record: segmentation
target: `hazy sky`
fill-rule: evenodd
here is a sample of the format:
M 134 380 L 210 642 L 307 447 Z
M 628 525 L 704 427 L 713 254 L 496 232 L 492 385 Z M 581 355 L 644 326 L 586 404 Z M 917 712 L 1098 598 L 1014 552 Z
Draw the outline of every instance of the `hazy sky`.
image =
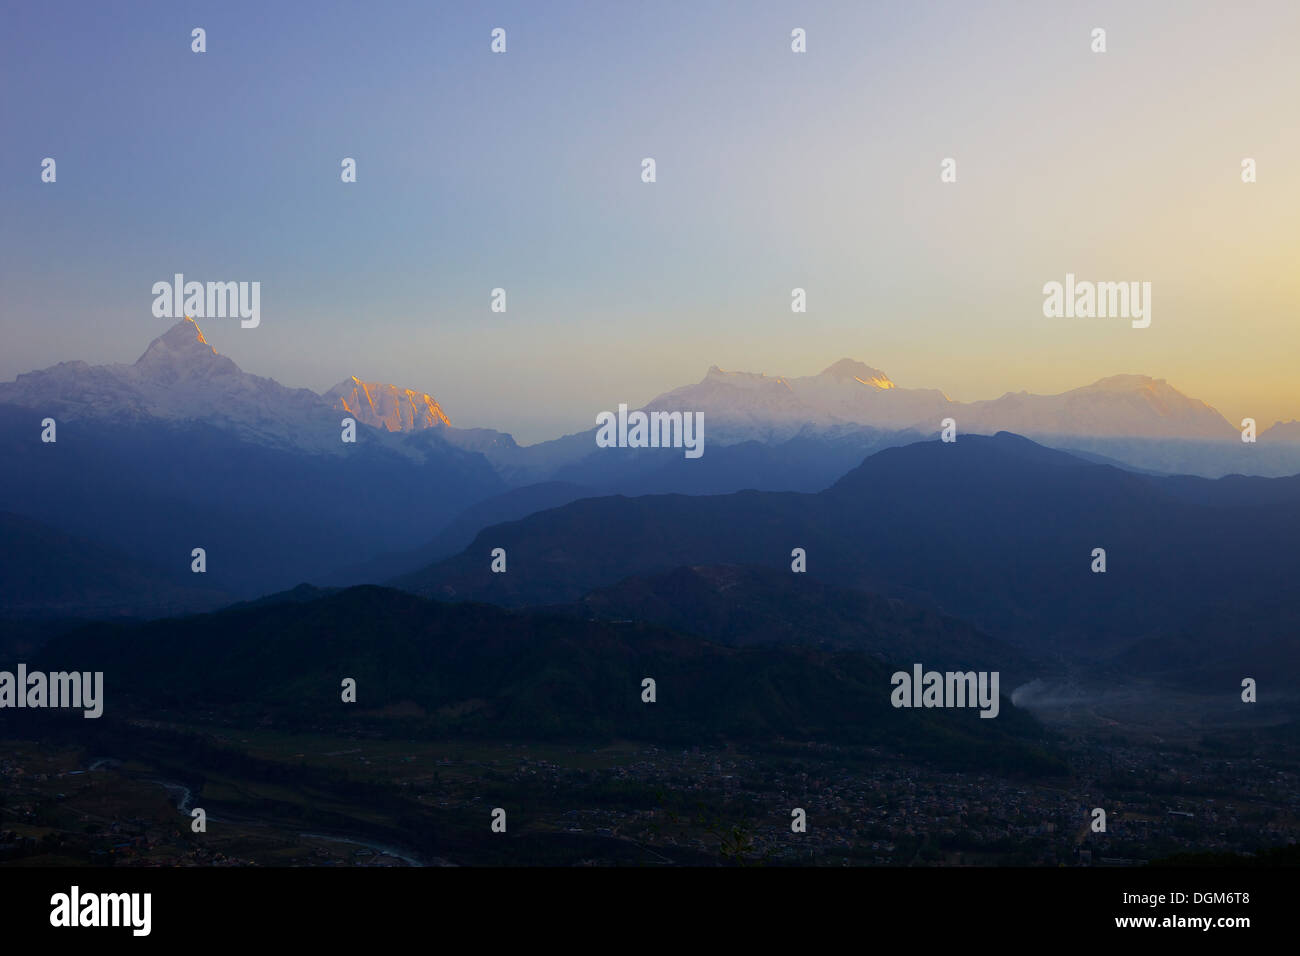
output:
M 1159 376 L 1237 421 L 1300 418 L 1300 66 L 1300 4 L 951 2 L 661 3 L 55 3 L 7 5 L 0 26 L 0 380 L 63 360 L 132 361 L 171 322 L 153 317 L 151 285 L 181 271 L 188 279 L 261 281 L 261 327 L 245 331 L 234 318 L 199 322 L 211 344 L 249 371 L 320 391 L 352 375 L 432 392 L 455 425 L 498 427 L 527 442 L 592 426 L 595 413 L 701 379 L 708 366 L 791 375 L 813 374 L 845 355 L 885 370 L 900 386 L 939 387 L 958 400 L 988 399 L 1009 391 L 1059 392 L 1119 372 Z M 1045 319 L 1041 286 L 1070 272 L 1082 279 L 1152 282 L 1152 326 L 1138 331 L 1122 319 Z M 340 183 L 341 158 L 357 158 L 358 183 Z M 508 53 L 489 52 L 491 28 L 507 29 Z M 790 290 L 807 288 L 808 314 L 790 312 Z M 57 159 L 57 184 L 39 181 L 43 157 Z M 958 182 L 940 183 L 942 158 L 956 158 Z M 1242 158 L 1257 159 L 1258 183 L 1241 183 Z M 792 28 L 807 30 L 808 53 L 790 52 Z M 490 291 L 507 289 L 508 312 L 490 312 Z M 1090 52 L 1092 28 L 1106 28 L 1108 52 Z M 207 29 L 207 53 L 190 52 L 193 27 Z M 641 159 L 656 158 L 658 182 L 641 182 Z

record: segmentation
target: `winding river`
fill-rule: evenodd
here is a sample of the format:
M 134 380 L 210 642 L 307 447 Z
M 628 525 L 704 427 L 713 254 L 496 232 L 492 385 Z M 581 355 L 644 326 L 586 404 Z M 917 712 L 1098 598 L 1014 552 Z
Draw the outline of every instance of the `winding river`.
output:
M 399 860 L 412 867 L 437 866 L 453 866 L 454 864 L 440 858 L 433 858 L 427 861 L 419 857 L 411 850 L 378 843 L 364 837 L 346 834 L 297 831 L 298 838 L 320 840 L 363 847 L 373 852 Z M 191 787 L 179 782 L 149 777 L 143 779 L 162 787 L 167 791 L 176 809 L 188 819 L 192 808 L 194 796 Z M 89 772 L 120 767 L 123 763 L 119 758 L 101 757 L 91 761 L 85 769 Z M 237 822 L 244 825 L 269 827 L 268 822 L 251 818 L 227 818 L 227 822 Z M 223 819 L 209 812 L 207 820 L 219 822 Z

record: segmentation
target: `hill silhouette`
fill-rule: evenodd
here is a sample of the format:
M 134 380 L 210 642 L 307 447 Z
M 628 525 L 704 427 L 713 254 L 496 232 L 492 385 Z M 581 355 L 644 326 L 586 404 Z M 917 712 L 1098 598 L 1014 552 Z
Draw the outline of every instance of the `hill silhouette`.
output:
M 1227 600 L 1264 604 L 1294 593 L 1295 545 L 1300 538 L 1300 483 L 1290 479 L 1237 478 L 1197 484 L 1094 464 L 1005 432 L 992 437 L 961 436 L 956 443 L 922 442 L 878 452 L 819 494 L 745 492 L 709 497 L 661 496 L 586 499 L 487 529 L 462 553 L 395 581 L 395 585 L 442 598 L 484 600 L 508 606 L 569 603 L 629 577 L 667 573 L 680 566 L 755 564 L 790 575 L 791 550 L 805 548 L 808 572 L 829 584 L 907 600 L 968 621 L 987 634 L 1040 653 L 1105 656 L 1145 638 L 1195 623 L 1202 608 Z M 509 573 L 490 573 L 490 551 L 499 547 L 508 551 Z M 1106 549 L 1106 573 L 1091 572 L 1096 547 Z M 1224 640 L 1251 641 L 1249 634 L 1225 634 Z
M 548 611 L 513 612 L 482 604 L 444 604 L 390 589 L 359 587 L 312 599 L 261 603 L 204 615 L 136 624 L 95 624 L 56 638 L 38 656 L 34 667 L 104 671 L 106 706 L 114 717 L 162 717 L 171 712 L 322 732 L 371 727 L 394 733 L 501 739 L 644 739 L 686 744 L 740 739 L 760 744 L 784 738 L 874 746 L 891 753 L 950 767 L 1036 773 L 1062 769 L 1036 720 L 1003 698 L 998 718 L 982 719 L 975 710 L 895 709 L 890 703 L 890 669 L 862 653 L 783 647 L 727 647 L 651 625 L 589 621 Z M 344 677 L 357 680 L 357 703 L 342 703 L 339 688 Z M 657 681 L 657 702 L 642 702 L 642 679 Z

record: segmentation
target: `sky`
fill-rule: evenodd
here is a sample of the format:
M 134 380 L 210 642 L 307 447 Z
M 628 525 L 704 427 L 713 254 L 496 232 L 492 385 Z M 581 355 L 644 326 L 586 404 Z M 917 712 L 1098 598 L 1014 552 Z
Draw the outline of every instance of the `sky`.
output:
M 814 374 L 845 356 L 884 370 L 899 386 L 939 388 L 965 402 L 1022 390 L 1052 394 L 1122 372 L 1159 377 L 1238 421 L 1300 418 L 1300 127 L 1299 4 L 950 2 L 736 3 L 664 0 L 657 3 L 8 3 L 0 19 L 0 380 L 66 360 L 131 362 L 172 322 L 154 317 L 152 286 L 178 272 L 193 280 L 261 282 L 261 325 L 246 330 L 233 318 L 199 321 L 207 340 L 247 371 L 321 391 L 351 376 L 432 393 L 456 426 L 500 428 L 527 443 L 591 427 L 595 414 L 699 380 L 710 366 L 788 376 Z M 1094 281 L 1150 281 L 1153 319 L 1145 330 L 1117 318 L 1045 318 L 1042 287 L 1069 274 Z M 340 182 L 342 158 L 356 158 L 357 183 Z M 1241 182 L 1242 158 L 1256 159 L 1258 182 Z M 43 158 L 57 160 L 57 182 L 40 182 Z M 807 290 L 807 313 L 790 311 L 794 287 Z M 206 29 L 207 52 L 191 52 L 192 28 Z M 792 53 L 790 31 L 806 30 L 807 53 Z M 657 182 L 641 182 L 642 158 L 655 158 Z M 940 163 L 955 158 L 957 182 L 940 182 Z M 507 52 L 490 51 L 495 27 L 506 30 Z M 496 287 L 506 289 L 507 312 L 489 309 Z M 1106 53 L 1091 52 L 1095 27 L 1106 29 Z

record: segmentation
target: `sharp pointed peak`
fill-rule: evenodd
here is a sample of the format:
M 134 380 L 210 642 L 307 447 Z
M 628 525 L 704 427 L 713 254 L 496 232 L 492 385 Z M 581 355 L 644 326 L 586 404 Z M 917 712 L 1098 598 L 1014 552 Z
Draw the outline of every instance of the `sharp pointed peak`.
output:
M 139 358 L 136 364 L 144 362 L 152 356 L 156 357 L 162 354 L 188 353 L 218 355 L 216 351 L 206 339 L 194 319 L 187 315 L 173 325 L 166 331 L 153 339 Z
M 196 321 L 191 316 L 187 315 L 172 329 L 187 329 L 191 326 L 197 342 L 204 344 L 209 344 L 203 334 Z

